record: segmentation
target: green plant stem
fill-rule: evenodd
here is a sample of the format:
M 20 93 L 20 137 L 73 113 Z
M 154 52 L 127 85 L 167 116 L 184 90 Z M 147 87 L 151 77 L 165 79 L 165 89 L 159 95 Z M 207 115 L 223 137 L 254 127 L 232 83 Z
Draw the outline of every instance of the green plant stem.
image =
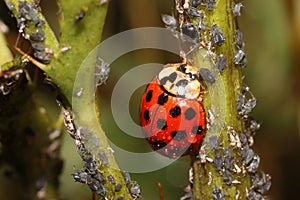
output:
M 228 130 L 228 126 L 237 132 L 243 132 L 243 122 L 237 111 L 237 99 L 242 89 L 242 75 L 240 67 L 237 67 L 233 61 L 236 50 L 234 37 L 237 26 L 232 10 L 234 3 L 232 0 L 226 0 L 222 1 L 218 1 L 212 13 L 201 7 L 200 11 L 204 13 L 206 18 L 208 27 L 212 27 L 215 23 L 220 28 L 226 39 L 224 44 L 220 46 L 214 45 L 212 49 L 206 48 L 198 50 L 195 54 L 193 58 L 196 66 L 210 69 L 215 75 L 216 82 L 212 84 L 207 83 L 208 91 L 204 96 L 204 105 L 208 118 L 213 114 L 213 120 L 209 121 L 210 127 L 206 133 L 204 144 L 206 144 L 205 151 L 208 158 L 214 159 L 217 154 L 224 156 L 223 148 L 229 148 L 233 153 L 236 165 L 242 169 L 241 149 L 230 145 L 230 140 Z M 241 199 L 246 199 L 246 189 L 250 187 L 250 176 L 241 172 L 237 173 L 232 172 L 232 179 L 236 182 L 229 185 L 224 183 L 224 171 L 218 171 L 213 163 L 207 161 L 204 163 L 199 160 L 195 160 L 193 164 L 194 176 L 193 192 L 195 200 L 206 199 L 212 199 L 214 189 L 219 187 L 227 199 L 234 199 L 238 196 Z M 215 55 L 223 54 L 227 61 L 227 65 L 224 71 L 220 75 L 215 66 L 215 56 L 210 57 L 210 51 L 215 53 Z M 221 149 L 214 151 L 209 145 L 209 138 L 213 136 L 217 136 L 221 147 Z M 210 31 L 205 31 L 201 36 L 200 41 L 204 38 L 211 38 Z
M 64 0 L 59 2 L 59 9 L 61 32 L 59 39 L 59 44 L 47 22 L 40 27 L 45 33 L 44 45 L 53 51 L 50 64 L 42 64 L 31 59 L 37 67 L 39 67 L 47 74 L 49 81 L 56 85 L 60 97 L 61 102 L 68 116 L 65 115 L 65 120 L 74 118 L 78 119 L 70 122 L 74 128 L 69 130 L 72 134 L 78 134 L 78 130 L 89 130 L 92 134 L 91 139 L 84 138 L 80 134 L 75 139 L 85 164 L 87 164 L 86 155 L 90 157 L 96 162 L 98 167 L 97 172 L 104 176 L 105 180 L 101 182 L 105 190 L 105 195 L 101 194 L 103 198 L 113 199 L 121 196 L 127 199 L 132 199 L 121 172 L 118 167 L 108 144 L 105 133 L 99 123 L 100 119 L 100 108 L 96 106 L 94 98 L 94 87 L 85 88 L 84 95 L 80 98 L 83 104 L 74 110 L 73 100 L 74 96 L 73 92 L 76 78 L 82 63 L 88 55 L 100 42 L 108 6 L 108 2 L 100 3 L 103 1 L 87 0 L 78 0 L 75 4 L 73 0 Z M 24 35 L 28 35 L 36 32 L 37 28 L 29 20 L 24 29 Z M 90 81 L 94 82 L 95 65 L 89 65 L 86 71 L 89 72 L 84 81 Z M 11 2 L 14 6 L 13 12 L 16 18 L 21 15 L 19 7 L 20 1 L 16 0 L 11 1 L 7 0 L 6 2 Z M 105 153 L 109 163 L 108 167 L 102 163 L 98 154 L 100 151 Z M 40 10 L 35 6 L 34 1 L 28 0 L 27 2 L 31 4 L 40 19 L 45 20 Z M 115 180 L 115 184 L 110 183 L 107 176 L 113 176 Z M 115 191 L 115 185 L 122 185 L 121 191 Z M 90 187 L 94 185 L 99 186 L 86 180 L 86 184 Z

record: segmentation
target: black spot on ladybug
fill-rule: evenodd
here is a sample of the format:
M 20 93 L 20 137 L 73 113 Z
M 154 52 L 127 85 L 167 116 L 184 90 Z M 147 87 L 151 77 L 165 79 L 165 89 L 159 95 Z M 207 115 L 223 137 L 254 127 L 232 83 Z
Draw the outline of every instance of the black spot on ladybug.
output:
M 173 138 L 173 139 L 178 141 L 183 139 L 186 138 L 186 132 L 184 131 L 173 131 L 171 134 Z
M 172 117 L 175 118 L 181 114 L 181 108 L 178 106 L 176 106 L 169 111 L 171 112 L 169 112 Z
M 188 84 L 188 80 L 184 79 L 181 80 L 176 83 L 176 86 L 183 86 L 184 87 Z
M 150 102 L 152 98 L 153 90 L 149 90 L 147 93 L 146 98 L 146 102 Z
M 165 77 L 161 79 L 160 82 L 161 85 L 165 85 L 166 83 L 169 79 L 168 77 Z
M 160 94 L 162 95 L 159 95 L 157 103 L 160 105 L 164 105 L 168 100 L 168 95 L 164 93 Z
M 185 73 L 186 71 L 186 64 L 183 64 L 178 67 L 178 71 Z
M 158 119 L 157 122 L 157 128 L 161 130 L 166 130 L 167 129 L 167 125 L 166 120 L 162 119 Z
M 160 140 L 155 139 L 153 143 L 155 149 L 159 149 L 164 147 L 165 145 L 166 147 L 166 143 Z
M 188 77 L 192 80 L 196 80 L 199 79 L 198 75 L 190 73 L 186 73 Z
M 143 114 L 144 115 L 144 119 L 148 122 L 150 119 L 150 114 L 149 110 L 145 110 Z
M 203 127 L 201 126 L 194 126 L 192 130 L 192 133 L 197 134 L 202 134 L 203 130 Z
M 172 83 L 176 80 L 177 76 L 176 72 L 174 72 L 170 74 L 169 77 L 169 81 Z
M 185 111 L 185 115 L 184 113 L 186 119 L 189 120 L 190 120 L 194 118 L 196 113 L 193 108 L 189 108 Z

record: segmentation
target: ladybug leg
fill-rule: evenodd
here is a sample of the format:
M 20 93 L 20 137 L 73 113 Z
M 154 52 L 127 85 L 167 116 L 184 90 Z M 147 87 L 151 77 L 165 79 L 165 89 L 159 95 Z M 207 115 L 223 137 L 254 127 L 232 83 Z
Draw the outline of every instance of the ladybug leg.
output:
M 209 92 L 206 91 L 202 91 L 198 94 L 200 94 L 197 100 L 200 102 L 203 102 L 203 96 Z
M 157 186 L 159 190 L 159 196 L 160 198 L 158 199 L 163 200 L 164 200 L 163 188 L 161 183 L 158 181 L 157 184 Z

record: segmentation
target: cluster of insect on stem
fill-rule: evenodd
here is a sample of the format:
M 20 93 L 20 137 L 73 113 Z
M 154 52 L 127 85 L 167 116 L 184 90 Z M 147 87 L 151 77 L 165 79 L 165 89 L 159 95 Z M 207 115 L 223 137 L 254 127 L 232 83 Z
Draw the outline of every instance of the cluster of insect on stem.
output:
M 228 186 L 241 184 L 239 178 L 250 174 L 251 180 L 251 188 L 246 188 L 244 192 L 249 200 L 260 199 L 264 199 L 271 185 L 271 176 L 258 170 L 260 158 L 251 147 L 254 142 L 254 136 L 260 127 L 260 123 L 256 122 L 250 115 L 256 104 L 256 99 L 248 86 L 243 86 L 237 100 L 237 110 L 244 127 L 243 131 L 236 131 L 232 126 L 227 126 L 227 131 L 229 139 L 230 147 L 223 147 L 223 143 L 220 142 L 218 136 L 212 136 L 200 147 L 199 159 L 201 163 L 209 162 L 213 164 L 215 168 L 223 178 L 224 183 Z M 213 69 L 200 68 L 200 73 L 206 84 L 211 84 L 216 83 L 215 72 L 223 73 L 230 62 L 238 68 L 243 68 L 247 66 L 247 60 L 245 52 L 245 44 L 243 40 L 243 35 L 240 29 L 236 28 L 234 35 L 234 46 L 235 50 L 233 58 L 229 61 L 222 52 L 218 54 L 216 50 L 227 42 L 226 38 L 222 31 L 224 27 L 222 27 L 218 24 L 211 24 L 207 19 L 207 14 L 213 12 L 217 2 L 214 0 L 175 0 L 175 4 L 177 12 L 175 17 L 171 15 L 162 15 L 162 20 L 167 28 L 182 42 L 189 41 L 190 48 L 183 53 L 183 56 L 196 49 L 205 48 L 207 55 L 215 65 Z M 240 2 L 232 3 L 232 16 L 235 18 L 241 16 L 241 9 L 245 6 Z M 213 190 L 211 196 L 214 199 L 224 199 L 224 192 L 222 188 L 212 185 Z M 214 122 L 214 114 L 212 110 L 209 110 L 209 120 L 208 129 Z M 206 150 L 208 147 L 215 152 L 213 158 L 208 158 Z M 182 199 L 191 199 L 193 195 L 190 189 Z M 241 199 L 241 191 L 237 191 L 234 199 Z M 193 183 L 193 169 L 190 172 L 190 182 Z M 209 176 L 208 185 L 213 184 L 213 177 Z M 242 164 L 235 156 L 237 153 L 242 159 Z
M 115 177 L 111 174 L 106 177 L 100 167 L 109 167 L 109 161 L 107 157 L 107 151 L 112 151 L 111 149 L 103 150 L 100 149 L 96 155 L 91 153 L 91 149 L 94 148 L 99 149 L 99 138 L 95 137 L 89 129 L 82 127 L 76 128 L 73 121 L 71 114 L 66 108 L 63 108 L 64 120 L 66 128 L 69 133 L 74 139 L 80 155 L 82 159 L 84 164 L 84 168 L 77 170 L 72 174 L 75 181 L 82 183 L 87 184 L 90 189 L 97 194 L 105 198 L 107 193 L 107 184 L 110 184 L 114 189 L 116 197 L 120 200 L 125 199 L 122 194 L 118 194 L 125 185 L 116 182 Z M 128 172 L 123 172 L 124 181 L 131 195 L 135 198 L 139 197 L 141 192 L 139 186 L 136 181 L 132 181 Z
M 26 39 L 30 41 L 33 52 L 33 57 L 39 61 L 44 64 L 48 64 L 51 62 L 51 58 L 54 54 L 54 51 L 45 45 L 46 36 L 44 30 L 46 22 L 39 15 L 40 8 L 39 1 L 35 1 L 32 3 L 25 1 L 18 1 L 18 5 L 13 4 L 11 1 L 6 1 L 6 4 L 9 10 L 14 13 L 17 13 L 16 16 L 17 25 L 19 29 L 19 34 Z
M 5 2 L 7 7 L 16 17 L 16 20 L 19 34 L 17 44 L 20 36 L 29 41 L 31 45 L 32 54 L 34 59 L 34 64 L 39 63 L 37 66 L 45 64 L 49 64 L 56 53 L 64 53 L 72 48 L 70 46 L 63 46 L 59 52 L 55 52 L 53 49 L 49 48 L 46 42 L 47 39 L 45 31 L 47 24 L 46 22 L 40 13 L 41 9 L 39 1 L 35 1 L 31 2 L 23 0 L 18 1 L 16 4 L 9 0 Z M 20 52 L 23 54 L 25 53 Z M 19 51 L 17 47 L 18 52 Z

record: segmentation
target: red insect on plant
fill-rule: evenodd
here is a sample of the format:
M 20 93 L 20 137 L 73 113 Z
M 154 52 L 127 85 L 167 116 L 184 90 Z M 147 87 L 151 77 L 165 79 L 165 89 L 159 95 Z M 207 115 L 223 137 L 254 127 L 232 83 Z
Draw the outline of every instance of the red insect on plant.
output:
M 166 156 L 172 158 L 176 158 L 182 155 L 195 154 L 198 152 L 200 145 L 205 133 L 206 127 L 206 120 L 205 111 L 202 104 L 200 75 L 198 69 L 189 63 L 177 63 L 175 64 L 167 64 L 152 81 L 148 84 L 145 92 L 142 98 L 141 105 L 140 123 L 144 132 L 147 136 L 148 141 L 153 149 Z

